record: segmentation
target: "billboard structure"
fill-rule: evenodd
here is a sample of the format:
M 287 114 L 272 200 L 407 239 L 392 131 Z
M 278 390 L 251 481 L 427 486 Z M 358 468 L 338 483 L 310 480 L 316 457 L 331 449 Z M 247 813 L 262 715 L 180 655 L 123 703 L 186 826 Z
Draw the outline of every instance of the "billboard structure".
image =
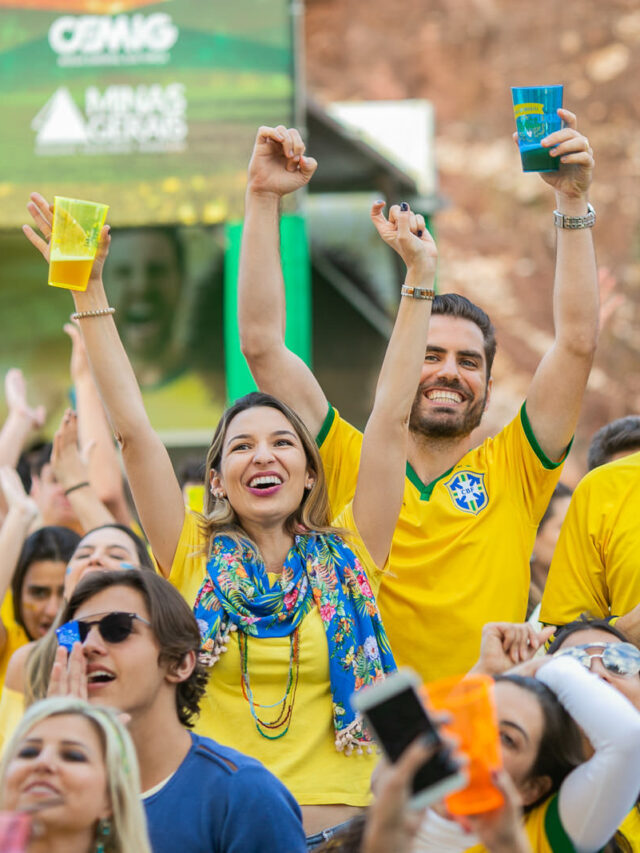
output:
M 105 269 L 105 283 L 120 331 L 141 384 L 153 423 L 170 443 L 195 443 L 209 437 L 225 400 L 222 372 L 222 300 L 225 235 L 221 224 L 241 217 L 247 162 L 258 125 L 294 122 L 294 38 L 291 0 L 163 0 L 0 0 L 0 97 L 3 107 L 0 145 L 0 301 L 4 332 L 0 342 L 0 370 L 21 366 L 51 413 L 50 432 L 66 401 L 69 384 L 68 343 L 60 330 L 72 306 L 64 294 L 46 286 L 46 268 L 19 233 L 30 191 L 38 190 L 51 200 L 54 194 L 109 203 L 109 222 L 114 228 L 111 254 Z
M 291 120 L 293 99 L 293 49 L 289 0 L 236 0 L 232 3 L 177 0 L 146 4 L 132 0 L 83 0 L 28 2 L 0 0 L 0 98 L 4 107 L 0 143 L 0 228 L 20 224 L 26 193 L 37 185 L 43 192 L 103 199 L 111 203 L 112 225 L 143 225 L 153 222 L 218 223 L 239 212 L 248 147 L 258 124 Z

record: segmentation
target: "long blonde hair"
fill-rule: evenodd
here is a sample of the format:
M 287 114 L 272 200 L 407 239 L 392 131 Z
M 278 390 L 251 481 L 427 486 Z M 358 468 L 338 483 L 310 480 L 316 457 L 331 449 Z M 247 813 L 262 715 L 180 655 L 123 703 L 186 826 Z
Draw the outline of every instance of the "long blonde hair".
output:
M 224 443 L 230 422 L 238 414 L 251 408 L 268 407 L 278 410 L 287 418 L 302 443 L 308 466 L 314 477 L 313 485 L 305 493 L 299 506 L 285 522 L 285 530 L 292 535 L 308 530 L 320 533 L 346 535 L 345 531 L 331 525 L 331 515 L 328 494 L 322 461 L 314 440 L 300 417 L 287 405 L 273 396 L 259 392 L 252 392 L 239 399 L 225 411 L 218 424 L 206 457 L 204 510 L 200 517 L 200 528 L 205 538 L 207 551 L 209 553 L 213 539 L 217 534 L 224 533 L 237 540 L 249 538 L 241 526 L 233 508 L 226 498 L 217 498 L 211 493 L 210 486 L 211 471 L 219 473 Z
M 111 709 L 92 706 L 83 700 L 73 697 L 55 697 L 37 702 L 28 709 L 12 736 L 4 751 L 0 766 L 0 805 L 4 797 L 4 787 L 7 771 L 17 752 L 21 741 L 34 726 L 49 717 L 67 715 L 80 715 L 92 724 L 98 733 L 103 747 L 108 791 L 112 810 L 111 829 L 109 835 L 101 840 L 107 853 L 151 853 L 146 827 L 146 820 L 141 800 L 139 772 L 136 753 L 129 733 Z

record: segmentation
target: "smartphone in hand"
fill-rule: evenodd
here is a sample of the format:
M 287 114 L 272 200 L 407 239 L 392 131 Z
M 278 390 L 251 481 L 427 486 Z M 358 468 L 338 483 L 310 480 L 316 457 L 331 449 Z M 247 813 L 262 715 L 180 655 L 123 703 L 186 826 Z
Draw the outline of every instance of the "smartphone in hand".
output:
M 410 804 L 411 808 L 422 808 L 441 799 L 446 795 L 465 786 L 467 782 L 467 776 L 452 756 L 448 748 L 443 745 L 437 727 L 430 718 L 417 692 L 420 682 L 419 675 L 407 668 L 393 673 L 383 681 L 362 690 L 352 697 L 353 707 L 362 714 L 375 739 L 391 762 L 395 762 L 410 744 L 419 736 L 426 736 L 439 750 L 416 773 L 413 780 Z

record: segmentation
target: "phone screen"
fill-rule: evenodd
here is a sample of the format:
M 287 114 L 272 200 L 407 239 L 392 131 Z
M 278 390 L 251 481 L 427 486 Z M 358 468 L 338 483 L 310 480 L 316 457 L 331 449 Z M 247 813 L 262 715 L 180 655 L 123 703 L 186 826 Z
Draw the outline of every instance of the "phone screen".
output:
M 364 713 L 378 741 L 391 761 L 395 762 L 410 744 L 420 735 L 427 735 L 435 745 L 440 743 L 440 738 L 436 729 L 429 718 L 414 688 L 408 687 L 400 692 L 367 709 Z M 413 781 L 413 794 L 417 793 L 451 775 L 457 773 L 459 769 L 447 749 L 441 749 L 416 772 Z

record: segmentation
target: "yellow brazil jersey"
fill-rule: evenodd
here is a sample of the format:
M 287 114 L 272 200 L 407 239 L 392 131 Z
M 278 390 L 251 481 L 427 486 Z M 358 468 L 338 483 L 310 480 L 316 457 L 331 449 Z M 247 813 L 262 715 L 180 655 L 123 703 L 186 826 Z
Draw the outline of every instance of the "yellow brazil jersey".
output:
M 370 778 L 378 759 L 377 755 L 368 752 L 347 754 L 336 751 L 329 674 L 329 656 L 325 631 L 317 608 L 312 608 L 299 625 L 299 675 L 289 730 L 281 739 L 267 740 L 258 733 L 248 703 L 242 695 L 241 684 L 242 663 L 236 634 L 232 633 L 226 652 L 211 670 L 195 731 L 258 759 L 286 785 L 301 805 L 338 804 L 365 806 L 371 801 Z M 247 670 L 255 702 L 272 707 L 259 713 L 268 720 L 285 694 L 290 663 L 290 638 L 261 638 L 247 637 Z M 187 512 L 169 578 L 191 607 L 206 576 L 206 562 L 203 552 L 204 541 L 195 516 Z M 358 557 L 375 593 L 381 575 L 357 533 L 351 507 L 347 506 L 335 524 L 352 532 L 348 542 Z
M 2 689 L 6 673 L 7 667 L 11 657 L 16 650 L 30 641 L 24 629 L 15 621 L 13 610 L 13 602 L 10 589 L 6 594 L 1 606 L 0 615 L 6 631 L 6 640 L 3 648 L 0 652 L 0 689 Z
M 558 812 L 558 798 L 556 793 L 525 815 L 525 831 L 530 842 L 533 853 L 575 853 L 575 848 L 562 826 Z M 487 849 L 482 845 L 476 845 L 467 849 L 466 853 L 487 853 Z
M 622 823 L 616 836 L 616 840 L 622 853 L 640 853 L 640 808 L 636 805 Z
M 482 626 L 489 621 L 522 621 L 525 617 L 529 584 L 529 561 L 537 528 L 560 474 L 560 464 L 546 458 L 532 433 L 524 404 L 518 416 L 494 437 L 464 455 L 455 466 L 429 485 L 423 484 L 408 464 L 403 503 L 393 540 L 389 572 L 383 576 L 378 601 L 397 664 L 411 666 L 427 681 L 467 671 L 477 661 Z M 354 494 L 363 435 L 331 409 L 317 439 L 325 470 L 333 514 L 337 515 Z
M 601 618 L 624 615 L 640 603 L 640 573 L 637 569 L 640 544 L 640 452 L 594 469 L 586 475 L 575 490 L 555 551 L 542 600 L 540 620 L 553 625 L 565 624 L 585 612 Z

